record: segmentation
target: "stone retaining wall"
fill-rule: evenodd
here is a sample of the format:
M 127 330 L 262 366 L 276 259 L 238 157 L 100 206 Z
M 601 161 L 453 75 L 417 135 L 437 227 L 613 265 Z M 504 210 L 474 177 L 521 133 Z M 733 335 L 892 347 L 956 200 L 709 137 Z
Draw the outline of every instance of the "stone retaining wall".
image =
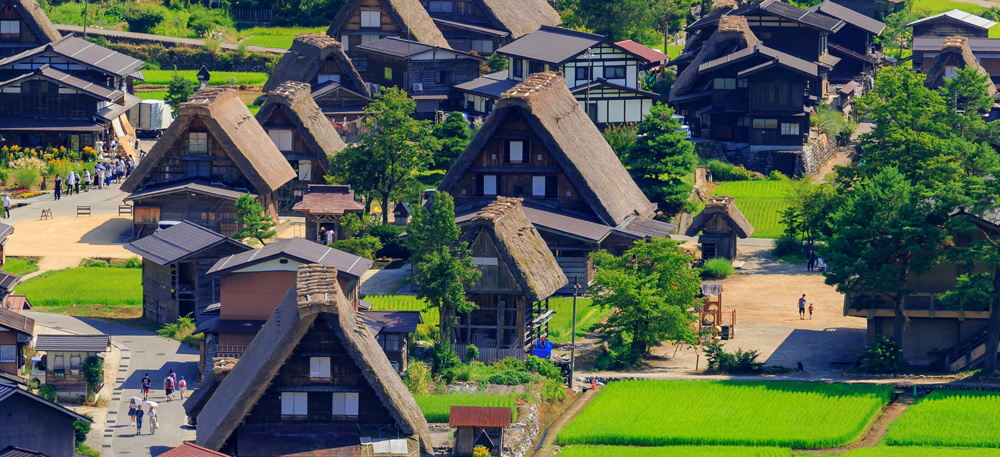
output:
M 505 431 L 504 446 L 502 453 L 502 457 L 524 457 L 533 453 L 533 444 L 537 438 L 540 430 L 539 422 L 537 412 L 537 405 L 532 404 L 530 405 L 520 405 L 519 408 L 518 422 L 512 425 Z
M 740 165 L 749 170 L 768 175 L 773 169 L 792 176 L 812 175 L 820 171 L 825 164 L 831 160 L 836 153 L 837 147 L 836 141 L 831 140 L 824 134 L 820 133 L 814 142 L 803 146 L 803 150 L 752 150 L 748 144 L 742 144 L 708 141 L 695 141 L 695 150 L 700 158 L 724 160 L 734 164 Z

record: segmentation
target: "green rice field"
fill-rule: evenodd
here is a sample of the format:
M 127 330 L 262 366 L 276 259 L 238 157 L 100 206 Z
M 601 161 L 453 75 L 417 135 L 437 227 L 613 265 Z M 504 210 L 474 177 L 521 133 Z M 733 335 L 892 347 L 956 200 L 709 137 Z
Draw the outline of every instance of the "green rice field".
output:
M 929 16 L 945 12 L 956 9 L 978 15 L 981 15 L 985 9 L 984 7 L 976 4 L 967 2 L 950 0 L 916 0 L 913 6 L 913 11 L 922 16 Z M 989 29 L 989 38 L 1000 38 L 1000 25 Z
M 144 100 L 164 100 L 167 94 L 167 91 L 149 91 L 145 92 L 136 92 L 135 95 L 140 98 Z
M 21 276 L 37 271 L 39 259 L 38 257 L 7 257 L 1 270 L 7 273 L 15 274 Z
M 777 238 L 783 233 L 784 228 L 780 221 L 780 213 L 789 205 L 785 198 L 791 188 L 791 184 L 787 181 L 767 180 L 759 180 L 755 181 L 737 181 L 720 183 L 712 194 L 733 196 L 737 206 L 755 229 L 752 238 Z
M 249 46 L 257 46 L 289 49 L 293 42 L 295 35 L 312 32 L 317 33 L 324 33 L 328 27 L 309 28 L 303 27 L 255 27 L 251 29 L 242 30 L 238 33 L 241 38 L 248 37 L 240 42 Z
M 549 298 L 550 308 L 557 311 L 549 323 L 549 339 L 556 343 L 567 343 L 571 341 L 573 300 L 570 296 L 561 298 Z M 576 333 L 578 337 L 583 336 L 590 332 L 592 327 L 606 316 L 611 310 L 603 310 L 593 305 L 591 299 L 578 298 L 577 307 L 577 329 Z
M 646 381 L 620 381 L 609 384 L 558 436 L 558 444 L 626 445 L 643 446 L 698 445 L 737 445 L 789 447 L 803 449 L 817 449 L 841 446 L 858 439 L 892 396 L 893 386 L 830 384 L 795 382 Z
M 423 322 L 419 327 L 421 330 L 428 326 L 435 326 L 439 324 L 440 316 L 437 309 L 429 309 L 426 301 L 410 295 L 369 295 L 364 298 L 364 300 L 371 302 L 374 310 L 420 311 Z
M 268 77 L 267 73 L 249 72 L 236 72 L 214 71 L 211 74 L 210 85 L 222 85 L 229 84 L 233 79 L 238 84 L 261 86 L 267 81 Z M 183 78 L 195 81 L 197 72 L 196 70 L 144 70 L 145 80 L 145 84 L 156 85 L 168 85 L 173 78 L 175 73 L 179 75 Z
M 860 448 L 840 455 L 843 457 L 1000 457 L 1000 449 L 982 449 L 956 448 L 901 446 L 878 446 L 880 447 Z
M 558 455 L 562 457 L 605 457 L 609 456 L 624 457 L 716 457 L 720 456 L 731 457 L 787 457 L 792 455 L 791 450 L 787 448 L 769 447 L 712 446 L 684 446 L 650 447 L 608 446 L 586 446 L 574 445 L 564 448 Z
M 1000 392 L 950 391 L 938 390 L 919 400 L 907 409 L 905 413 L 890 426 L 886 438 L 886 444 L 903 446 L 914 445 L 980 447 L 1000 447 Z
M 448 423 L 451 406 L 472 406 L 505 407 L 510 408 L 512 422 L 516 421 L 517 415 L 517 407 L 513 397 L 502 395 L 468 394 L 450 394 L 446 395 L 415 395 L 414 397 L 429 423 Z
M 91 267 L 80 267 L 46 272 L 25 281 L 17 287 L 17 293 L 27 295 L 34 306 L 41 307 L 49 307 L 73 305 L 142 306 L 141 268 Z

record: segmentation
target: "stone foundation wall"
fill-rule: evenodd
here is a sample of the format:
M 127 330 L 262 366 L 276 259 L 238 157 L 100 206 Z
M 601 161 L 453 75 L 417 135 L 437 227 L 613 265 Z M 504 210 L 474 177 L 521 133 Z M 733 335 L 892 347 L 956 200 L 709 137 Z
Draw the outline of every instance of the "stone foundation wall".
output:
M 749 170 L 768 175 L 772 170 L 777 170 L 788 175 L 797 176 L 816 174 L 836 154 L 837 148 L 836 141 L 830 139 L 824 134 L 819 134 L 814 142 L 803 146 L 803 150 L 752 150 L 750 145 L 699 140 L 694 141 L 696 152 L 700 158 L 724 160 L 734 164 L 740 165 Z
M 821 133 L 814 142 L 805 146 L 803 151 L 797 164 L 798 173 L 811 175 L 820 171 L 836 154 L 838 147 L 836 140 L 830 138 L 825 134 Z
M 518 422 L 512 425 L 505 431 L 504 446 L 502 453 L 502 457 L 524 457 L 533 454 L 533 444 L 537 438 L 540 430 L 539 422 L 537 412 L 537 405 L 532 404 L 519 406 Z

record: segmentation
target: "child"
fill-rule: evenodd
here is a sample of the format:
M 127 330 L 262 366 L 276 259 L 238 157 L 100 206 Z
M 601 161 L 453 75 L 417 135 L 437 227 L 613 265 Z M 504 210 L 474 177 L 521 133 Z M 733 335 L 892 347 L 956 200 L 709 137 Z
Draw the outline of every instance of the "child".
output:
M 184 376 L 181 376 L 178 382 L 178 389 L 180 397 L 182 400 L 184 397 L 184 393 L 187 389 L 187 384 L 184 378 Z
M 128 414 L 130 418 L 130 424 L 135 426 L 136 418 L 136 409 L 138 405 L 134 399 L 130 399 L 129 408 Z
M 810 302 L 808 309 L 809 313 L 809 319 L 811 320 L 813 316 L 814 307 L 813 303 Z
M 136 430 L 136 435 L 141 434 L 141 430 L 143 422 L 144 413 L 142 409 L 142 405 L 139 405 L 136 411 L 136 417 L 135 415 L 137 429 Z

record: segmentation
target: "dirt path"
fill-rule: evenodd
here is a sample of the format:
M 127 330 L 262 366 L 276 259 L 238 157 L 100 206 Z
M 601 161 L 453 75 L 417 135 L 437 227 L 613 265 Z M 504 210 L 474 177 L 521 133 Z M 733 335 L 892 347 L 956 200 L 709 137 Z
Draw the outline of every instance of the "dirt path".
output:
M 565 426 L 569 424 L 582 410 L 591 401 L 595 398 L 600 389 L 596 390 L 588 390 L 582 393 L 545 432 L 545 435 L 532 457 L 547 457 L 555 455 L 557 451 L 556 440 L 558 435 Z

